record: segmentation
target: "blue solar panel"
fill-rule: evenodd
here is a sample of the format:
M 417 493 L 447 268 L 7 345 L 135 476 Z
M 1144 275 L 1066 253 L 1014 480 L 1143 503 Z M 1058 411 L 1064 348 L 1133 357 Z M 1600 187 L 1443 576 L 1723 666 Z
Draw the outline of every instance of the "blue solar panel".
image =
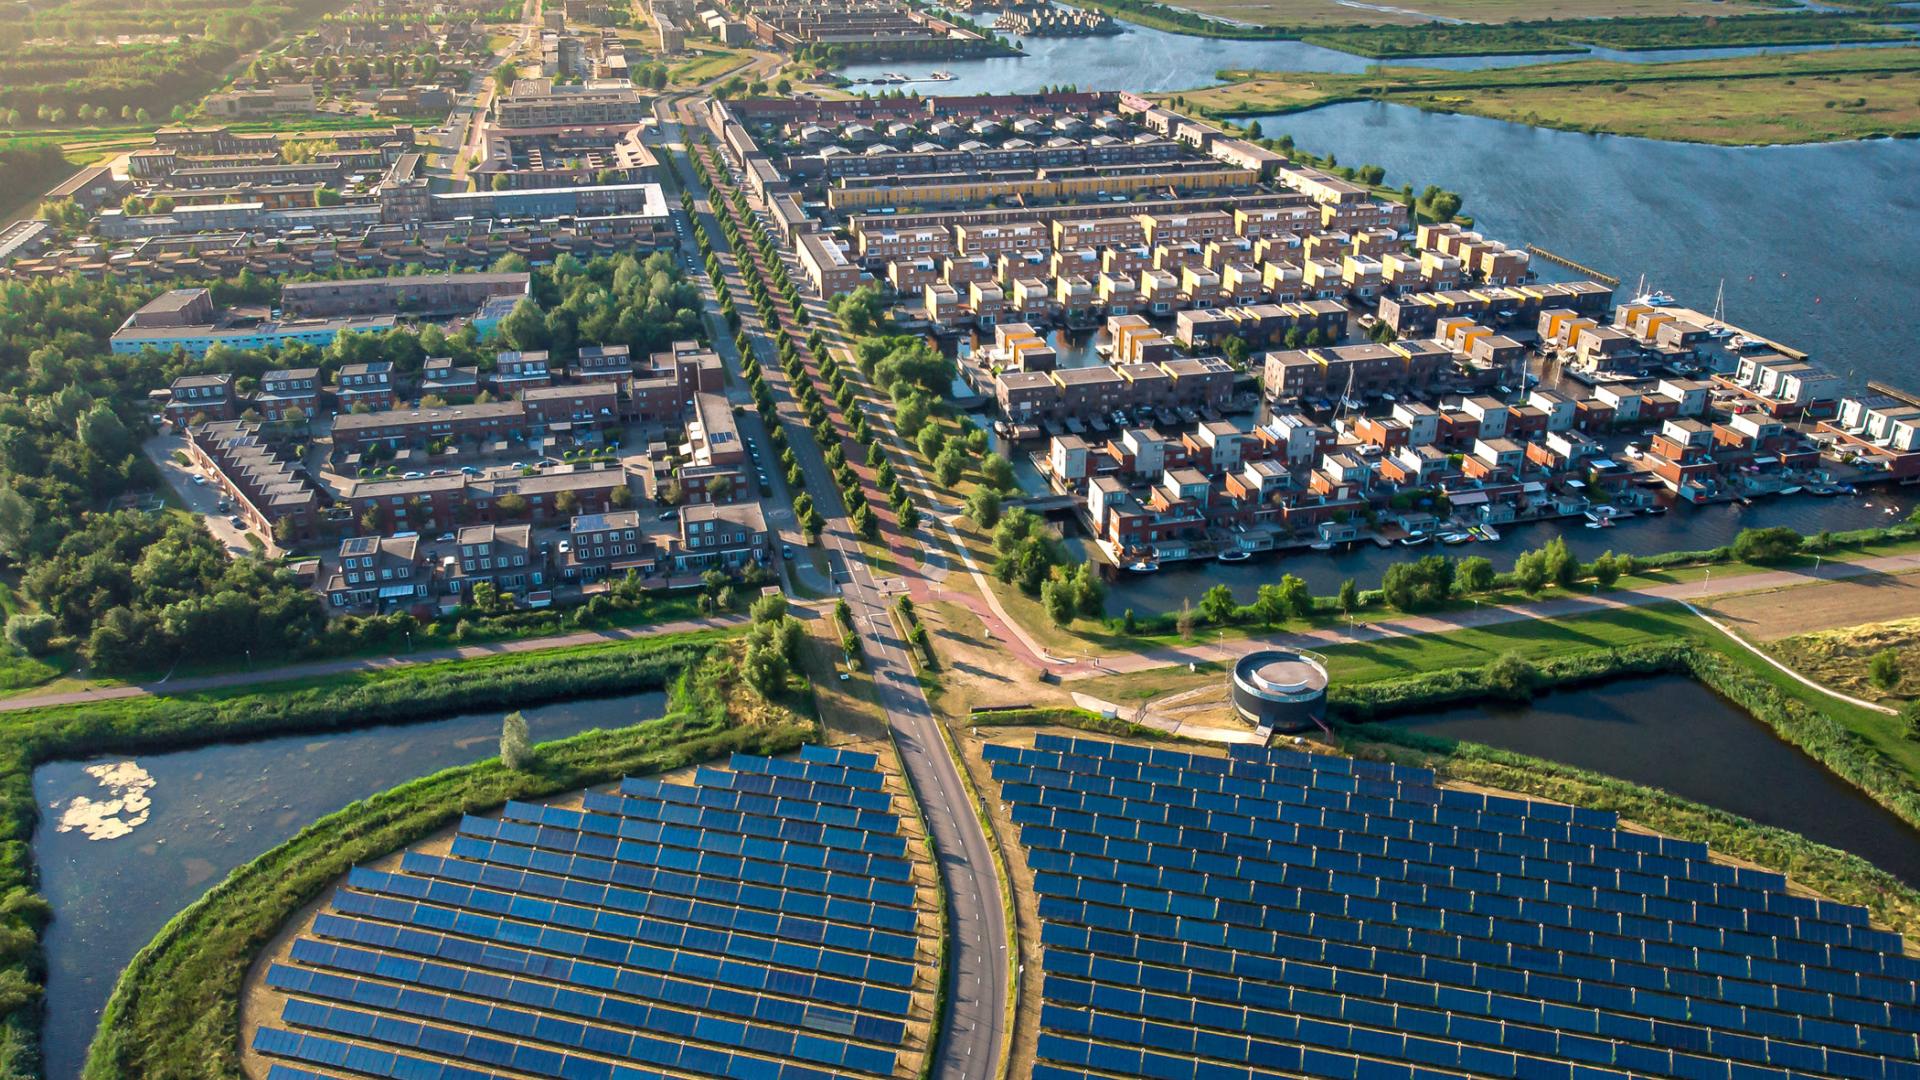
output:
M 1437 787 L 1428 771 L 1256 748 L 1234 748 L 1226 758 L 1044 735 L 1030 748 L 989 744 L 983 753 L 1019 826 L 1040 901 L 1045 979 L 1040 1058 L 1045 1068 L 1151 1075 L 1230 1075 L 1245 1062 L 1320 1076 L 1555 1076 L 1784 1076 L 1778 1069 L 1843 1076 L 1918 1076 L 1914 964 L 1895 935 L 1871 929 L 1859 909 L 1786 895 L 1783 877 L 1710 863 L 1704 845 L 1621 831 L 1611 814 Z
M 932 953 L 901 835 L 873 755 L 814 750 L 794 761 L 742 758 L 742 772 L 704 770 L 699 787 L 629 779 L 617 794 L 589 793 L 576 808 L 513 802 L 496 819 L 469 817 L 444 853 L 407 852 L 396 869 L 357 868 L 266 980 L 287 997 L 279 1027 L 262 1027 L 254 1042 L 280 1080 L 335 1080 L 324 1068 L 352 1075 L 475 1080 L 505 1074 L 583 1080 L 643 1080 L 673 1074 L 799 1080 L 893 1075 L 912 1032 L 907 1023 L 921 959 Z

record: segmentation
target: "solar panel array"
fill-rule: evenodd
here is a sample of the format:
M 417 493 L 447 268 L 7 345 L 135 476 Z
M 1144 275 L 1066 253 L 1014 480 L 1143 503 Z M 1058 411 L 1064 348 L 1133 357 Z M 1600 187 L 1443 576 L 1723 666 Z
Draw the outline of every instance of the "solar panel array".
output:
M 357 867 L 283 961 L 270 964 L 265 984 L 286 997 L 276 1021 L 260 1025 L 251 1046 L 271 1061 L 270 1080 L 326 1080 L 347 1076 L 423 1080 L 548 1077 L 564 1080 L 647 1080 L 676 1077 L 800 1080 L 904 1075 L 915 1064 L 914 1043 L 925 1035 L 908 1024 L 920 962 L 933 954 L 932 926 L 922 924 L 911 856 L 874 755 L 807 746 L 794 761 L 735 754 L 727 769 L 700 767 L 691 785 L 629 778 L 614 792 L 587 792 L 579 809 L 511 802 L 498 819 L 466 816 L 445 854 L 408 850 L 395 870 Z
M 990 743 L 984 750 L 1028 854 L 1042 923 L 1044 1003 L 1035 1078 L 1150 1077 L 1159 1080 L 1242 1080 L 1301 1075 L 1359 1080 L 1476 1076 L 1578 1080 L 1655 1076 L 1707 1080 L 1920 1077 L 1918 962 L 1903 955 L 1900 936 L 1870 927 L 1864 909 L 1789 893 L 1783 875 L 1709 861 L 1706 845 L 1625 830 L 1611 813 L 1437 787 L 1431 771 L 1260 747 L 1237 747 L 1225 758 L 1043 734 L 1031 748 Z

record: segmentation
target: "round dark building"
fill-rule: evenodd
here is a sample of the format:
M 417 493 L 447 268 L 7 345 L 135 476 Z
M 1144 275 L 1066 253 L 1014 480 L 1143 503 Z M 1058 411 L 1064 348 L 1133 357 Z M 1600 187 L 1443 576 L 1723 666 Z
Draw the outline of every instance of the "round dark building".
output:
M 1296 731 L 1316 726 L 1324 719 L 1328 677 L 1325 667 L 1313 657 L 1287 650 L 1264 650 L 1241 657 L 1234 665 L 1231 690 L 1233 703 L 1239 714 L 1257 728 L 1276 731 Z

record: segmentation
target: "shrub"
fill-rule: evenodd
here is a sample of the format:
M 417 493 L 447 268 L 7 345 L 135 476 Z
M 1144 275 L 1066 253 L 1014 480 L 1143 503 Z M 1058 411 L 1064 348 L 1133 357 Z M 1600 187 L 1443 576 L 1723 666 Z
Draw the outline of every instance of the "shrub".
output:
M 1801 537 L 1795 530 L 1783 526 L 1763 528 L 1748 528 L 1738 534 L 1732 546 L 1732 556 L 1741 561 L 1757 564 L 1776 562 L 1786 558 L 1797 552 L 1801 544 Z
M 40 656 L 50 651 L 58 629 L 57 621 L 51 616 L 43 613 L 19 613 L 8 619 L 5 628 L 6 639 L 12 646 L 29 655 Z

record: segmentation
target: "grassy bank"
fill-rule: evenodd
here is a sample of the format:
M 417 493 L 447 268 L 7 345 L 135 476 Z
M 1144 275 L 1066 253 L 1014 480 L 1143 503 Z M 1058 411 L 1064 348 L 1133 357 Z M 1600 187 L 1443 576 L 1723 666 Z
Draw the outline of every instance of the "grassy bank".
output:
M 174 919 L 129 965 L 108 1004 L 84 1074 L 90 1078 L 150 1076 L 239 1077 L 240 990 L 254 953 L 277 933 L 288 918 L 318 896 L 353 865 L 417 842 L 468 813 L 494 808 L 511 799 L 536 799 L 625 777 L 671 770 L 735 752 L 784 753 L 798 746 L 813 730 L 801 720 L 738 727 L 721 711 L 698 708 L 681 679 L 670 715 L 613 732 L 594 731 L 542 746 L 528 770 L 510 770 L 495 759 L 434 774 L 354 804 L 307 827 L 293 839 L 240 868 Z M 679 677 L 680 669 L 649 663 L 647 681 L 657 687 Z
M 1855 696 L 1897 704 L 1920 695 L 1920 618 L 1912 618 L 1802 634 L 1769 643 L 1763 647 L 1778 659 L 1819 682 Z M 1877 676 L 1874 668 L 1877 658 L 1884 654 L 1892 654 L 1893 661 L 1879 661 L 1888 666 Z
M 229 739 L 420 720 L 478 709 L 501 711 L 565 697 L 608 695 L 663 686 L 706 654 L 724 635 L 709 632 L 557 650 L 533 655 L 504 655 L 174 697 L 131 698 L 0 715 L 0 895 L 12 898 L 0 910 L 0 1076 L 30 1076 L 38 1073 L 37 1035 L 40 983 L 45 971 L 37 940 L 48 913 L 32 890 L 31 839 L 38 815 L 31 784 L 33 768 L 48 760 L 178 749 Z
M 1762 55 L 1656 64 L 1583 60 L 1463 73 L 1414 67 L 1383 69 L 1361 74 L 1222 71 L 1228 84 L 1181 94 L 1190 108 L 1215 117 L 1271 115 L 1348 101 L 1377 100 L 1435 111 L 1463 113 L 1544 127 L 1726 145 L 1805 143 L 1920 133 L 1920 47 Z

